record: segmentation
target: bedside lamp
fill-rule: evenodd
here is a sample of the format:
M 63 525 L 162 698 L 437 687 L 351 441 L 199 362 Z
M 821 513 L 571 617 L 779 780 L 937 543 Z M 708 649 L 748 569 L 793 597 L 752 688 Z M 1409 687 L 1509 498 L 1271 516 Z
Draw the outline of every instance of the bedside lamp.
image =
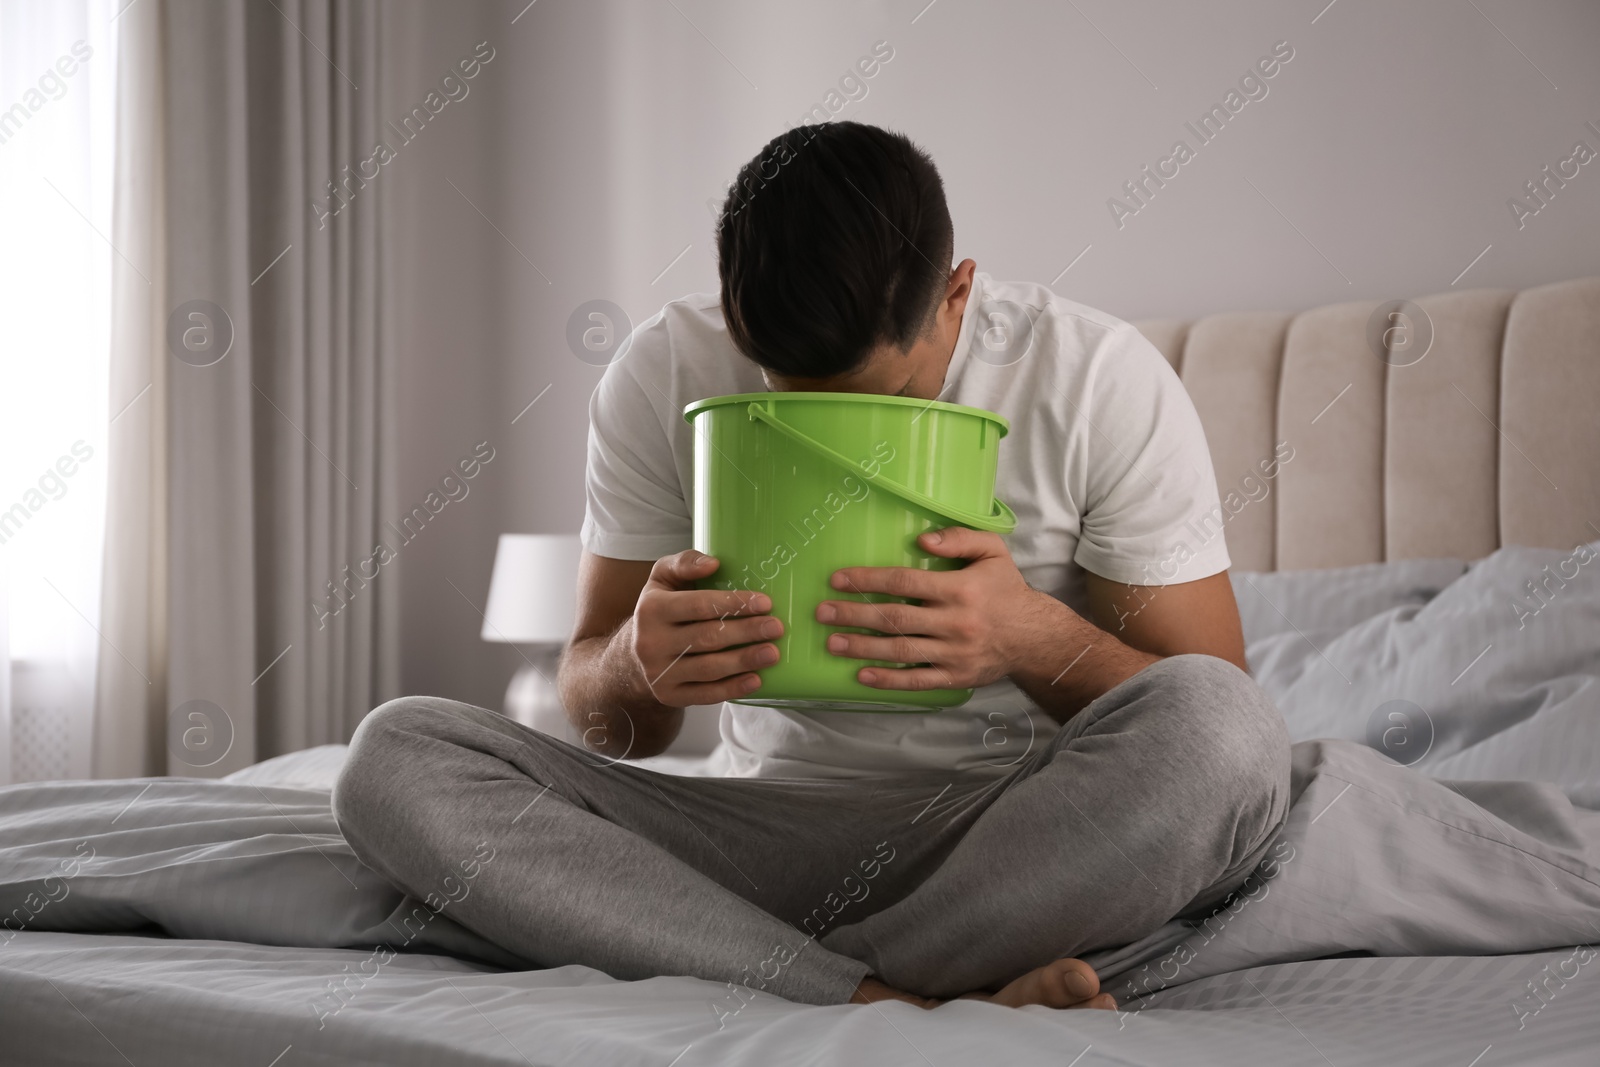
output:
M 481 638 L 487 641 L 527 645 L 526 660 L 513 678 L 507 690 L 503 712 L 520 723 L 577 745 L 578 733 L 568 723 L 555 686 L 559 657 L 575 622 L 577 571 L 581 545 L 576 535 L 502 534 L 499 539 Z

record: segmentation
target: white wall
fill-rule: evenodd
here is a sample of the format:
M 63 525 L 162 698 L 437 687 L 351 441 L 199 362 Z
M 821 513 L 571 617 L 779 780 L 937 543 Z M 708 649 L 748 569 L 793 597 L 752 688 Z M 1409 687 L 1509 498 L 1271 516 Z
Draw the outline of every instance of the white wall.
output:
M 410 294 L 395 332 L 403 355 L 403 500 L 417 497 L 478 440 L 491 440 L 498 456 L 473 487 L 409 547 L 402 567 L 406 689 L 495 704 L 518 658 L 477 638 L 482 607 L 497 533 L 575 531 L 581 519 L 586 401 L 600 373 L 568 352 L 566 318 L 584 300 L 609 298 L 640 322 L 671 297 L 716 287 L 708 200 L 768 138 L 796 120 L 882 39 L 895 53 L 841 116 L 901 129 L 930 150 L 943 171 L 956 224 L 957 253 L 996 275 L 1055 283 L 1056 292 L 1127 318 L 1298 308 L 1345 300 L 1413 296 L 1445 290 L 1489 246 L 1455 287 L 1532 285 L 1600 272 L 1600 161 L 1585 167 L 1520 229 L 1505 202 L 1581 139 L 1600 151 L 1600 69 L 1600 5 L 1584 1 L 1463 0 L 1226 2 L 1076 0 L 1075 4 L 958 0 L 788 4 L 693 0 L 586 3 L 552 0 L 395 6 L 397 81 L 386 88 L 399 114 L 481 39 L 497 50 L 466 100 L 449 105 L 392 174 L 399 217 L 391 247 Z M 1277 41 L 1288 41 L 1295 54 L 1223 131 L 1119 229 L 1106 203 L 1186 132 Z M 549 392 L 514 425 L 510 420 L 548 384 Z

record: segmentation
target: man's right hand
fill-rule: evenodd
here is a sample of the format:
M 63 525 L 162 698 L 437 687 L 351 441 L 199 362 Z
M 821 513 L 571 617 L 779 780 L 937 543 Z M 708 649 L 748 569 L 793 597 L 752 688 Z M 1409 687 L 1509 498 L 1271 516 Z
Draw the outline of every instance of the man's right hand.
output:
M 772 603 L 767 595 L 747 590 L 699 590 L 694 585 L 717 571 L 718 559 L 690 550 L 656 560 L 634 610 L 633 655 L 654 699 L 669 708 L 711 704 L 747 696 L 761 686 L 756 671 L 778 663 L 779 651 L 772 641 L 784 634 L 782 622 L 769 614 Z

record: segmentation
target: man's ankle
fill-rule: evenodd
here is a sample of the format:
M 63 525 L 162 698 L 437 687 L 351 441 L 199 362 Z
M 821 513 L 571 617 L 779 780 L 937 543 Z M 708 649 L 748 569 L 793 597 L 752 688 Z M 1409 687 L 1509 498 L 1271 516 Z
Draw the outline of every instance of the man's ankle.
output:
M 866 1004 L 886 1000 L 898 1000 L 929 1009 L 939 1006 L 942 1002 L 936 999 L 920 997 L 894 988 L 870 975 L 861 980 L 850 1001 L 855 1004 Z

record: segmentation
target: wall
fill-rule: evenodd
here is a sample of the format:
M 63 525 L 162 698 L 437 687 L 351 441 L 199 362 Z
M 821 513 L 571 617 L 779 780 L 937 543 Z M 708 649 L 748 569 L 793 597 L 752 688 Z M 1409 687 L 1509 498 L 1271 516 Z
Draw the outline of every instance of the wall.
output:
M 675 296 L 716 287 L 708 202 L 765 141 L 821 101 L 854 62 L 885 40 L 895 54 L 838 115 L 905 130 L 939 161 L 948 188 L 960 255 L 995 275 L 1052 282 L 1056 292 L 1127 318 L 1275 309 L 1484 286 L 1520 287 L 1600 272 L 1600 162 L 1587 166 L 1520 228 L 1506 202 L 1581 139 L 1600 151 L 1600 67 L 1600 5 L 1574 0 L 1530 6 L 1507 0 L 1220 2 L 932 3 L 562 2 L 395 4 L 396 111 L 404 110 L 479 40 L 497 49 L 466 100 L 450 105 L 394 174 L 394 255 L 409 294 L 395 332 L 403 363 L 403 499 L 417 498 L 477 441 L 491 440 L 498 458 L 408 551 L 403 565 L 405 688 L 497 705 L 518 655 L 477 638 L 497 533 L 575 531 L 581 519 L 586 402 L 600 372 L 572 356 L 565 339 L 568 315 L 587 299 L 612 299 L 638 323 Z M 1294 55 L 1207 145 L 1119 227 L 1106 203 L 1147 164 L 1154 166 L 1197 119 L 1281 40 Z

